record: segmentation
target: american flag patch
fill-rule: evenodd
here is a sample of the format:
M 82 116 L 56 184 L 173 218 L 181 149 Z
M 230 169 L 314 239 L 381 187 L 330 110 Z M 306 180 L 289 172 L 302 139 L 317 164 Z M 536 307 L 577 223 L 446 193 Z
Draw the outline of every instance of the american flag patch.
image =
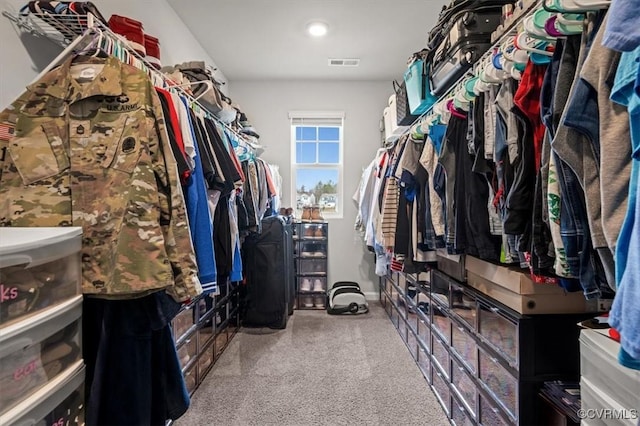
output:
M 15 130 L 14 126 L 6 123 L 0 123 L 0 140 L 8 141 L 12 139 L 14 135 L 15 131 Z

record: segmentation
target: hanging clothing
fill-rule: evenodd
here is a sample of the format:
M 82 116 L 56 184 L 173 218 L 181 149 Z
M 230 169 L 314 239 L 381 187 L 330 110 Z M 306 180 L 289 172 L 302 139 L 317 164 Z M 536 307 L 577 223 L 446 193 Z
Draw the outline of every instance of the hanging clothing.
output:
M 170 93 L 175 108 L 178 116 L 178 122 L 180 126 L 180 132 L 182 135 L 182 139 L 187 162 L 190 170 L 194 170 L 196 163 L 196 144 L 194 135 L 193 124 L 189 112 L 188 102 L 185 98 L 174 93 Z
M 176 161 L 181 179 L 181 183 L 184 185 L 191 175 L 192 169 L 187 161 L 184 144 L 176 110 L 171 95 L 162 89 L 156 88 L 164 115 L 164 120 L 173 154 Z
M 609 14 L 610 18 L 606 26 L 606 31 L 602 42 L 604 46 L 617 51 L 626 52 L 635 50 L 640 44 L 640 16 L 637 11 L 640 10 L 640 0 L 612 0 L 609 10 Z
M 612 253 L 615 253 L 616 243 L 627 207 L 631 166 L 630 123 L 628 111 L 624 106 L 609 100 L 615 75 L 620 59 L 620 53 L 602 46 L 607 21 L 606 17 L 594 41 L 592 49 L 586 60 L 580 74 L 586 85 L 590 97 L 596 99 L 597 111 L 590 110 L 591 115 L 585 122 L 592 122 L 593 117 L 597 117 L 598 128 L 591 129 L 592 138 L 597 139 L 597 149 L 593 152 L 598 155 L 599 163 L 596 164 L 599 174 L 600 219 L 606 244 Z
M 0 185 L 0 214 L 2 226 L 80 226 L 83 230 L 83 293 L 107 298 L 125 298 L 138 297 L 164 289 L 178 301 L 187 300 L 202 293 L 178 171 L 162 118 L 163 114 L 158 96 L 144 72 L 111 58 L 89 58 L 81 64 L 81 58 L 70 58 L 27 88 L 26 92 L 0 115 L 0 121 L 15 128 L 15 136 L 8 144 L 9 155 L 4 155 Z M 73 65 L 92 70 L 94 79 L 82 79 Z
M 87 424 L 99 426 L 122 425 L 141 425 L 164 426 L 167 419 L 176 420 L 186 412 L 191 402 L 184 381 L 169 323 L 181 306 L 160 291 L 151 295 L 132 300 L 104 300 L 93 298 L 85 299 L 82 319 L 83 323 L 83 356 L 86 366 L 85 388 L 86 418 Z
M 235 193 L 228 199 L 229 207 L 228 206 L 230 218 L 229 217 L 230 229 L 230 239 L 232 251 L 232 264 L 229 281 L 234 282 L 242 281 L 243 275 L 243 268 L 240 250 L 241 245 L 240 240 L 240 235 L 238 227 L 238 209 L 236 201 L 236 195 Z
M 242 191 L 243 195 L 243 202 L 246 209 L 246 217 L 241 222 L 240 231 L 246 231 L 257 232 L 259 224 L 258 215 L 257 196 L 256 198 L 257 190 L 253 189 L 258 183 L 255 167 L 250 166 L 251 161 L 246 161 L 242 163 L 243 172 L 247 178 L 244 183 Z
M 193 146 L 194 153 L 193 157 L 194 167 L 190 178 L 184 187 L 184 192 L 191 234 L 199 270 L 199 277 L 205 294 L 215 293 L 217 282 L 216 261 L 213 240 L 214 232 L 212 216 L 209 212 L 206 185 L 200 155 L 197 145 L 192 142 L 196 138 L 191 117 L 187 111 L 187 100 L 181 99 L 177 105 L 177 110 L 183 110 L 179 115 L 181 120 L 186 119 L 186 123 L 180 123 L 180 128 L 189 131 L 182 136 L 184 140 L 191 141 L 186 143 Z
M 640 319 L 640 266 L 636 260 L 640 258 L 640 204 L 638 194 L 638 190 L 640 183 L 640 93 L 637 82 L 640 78 L 640 69 L 638 65 L 640 58 L 640 46 L 632 52 L 622 54 L 611 95 L 611 100 L 627 107 L 630 119 L 632 162 L 627 213 L 619 235 L 616 251 L 616 275 L 617 291 L 609 318 L 610 325 L 618 330 L 621 336 L 622 349 L 619 356 L 619 361 L 626 366 L 637 369 L 640 365 L 640 330 L 638 326 Z

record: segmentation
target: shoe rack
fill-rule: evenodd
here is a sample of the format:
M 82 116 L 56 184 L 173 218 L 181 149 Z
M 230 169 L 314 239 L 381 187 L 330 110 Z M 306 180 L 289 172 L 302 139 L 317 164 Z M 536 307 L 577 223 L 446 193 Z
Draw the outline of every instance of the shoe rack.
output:
M 322 310 L 326 309 L 327 276 L 328 270 L 328 223 L 320 221 L 302 221 L 294 224 L 294 248 L 296 271 L 296 277 L 297 309 L 311 309 Z

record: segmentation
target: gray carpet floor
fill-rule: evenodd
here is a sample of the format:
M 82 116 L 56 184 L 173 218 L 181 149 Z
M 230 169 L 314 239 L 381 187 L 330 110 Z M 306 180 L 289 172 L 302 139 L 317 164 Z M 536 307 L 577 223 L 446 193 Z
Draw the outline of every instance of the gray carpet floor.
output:
M 385 312 L 378 303 L 372 303 L 369 314 L 357 316 L 331 316 L 322 311 L 296 311 L 285 330 L 243 329 L 237 334 L 194 395 L 190 409 L 176 424 L 180 426 L 209 425 L 449 425 L 443 411 Z

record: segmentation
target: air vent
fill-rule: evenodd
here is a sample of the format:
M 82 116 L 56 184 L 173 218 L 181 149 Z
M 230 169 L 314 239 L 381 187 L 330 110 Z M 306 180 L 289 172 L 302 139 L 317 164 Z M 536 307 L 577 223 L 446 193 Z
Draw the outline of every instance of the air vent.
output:
M 333 58 L 329 58 L 328 63 L 329 66 L 350 67 L 354 67 L 359 66 L 360 60 L 361 59 L 345 59 Z

